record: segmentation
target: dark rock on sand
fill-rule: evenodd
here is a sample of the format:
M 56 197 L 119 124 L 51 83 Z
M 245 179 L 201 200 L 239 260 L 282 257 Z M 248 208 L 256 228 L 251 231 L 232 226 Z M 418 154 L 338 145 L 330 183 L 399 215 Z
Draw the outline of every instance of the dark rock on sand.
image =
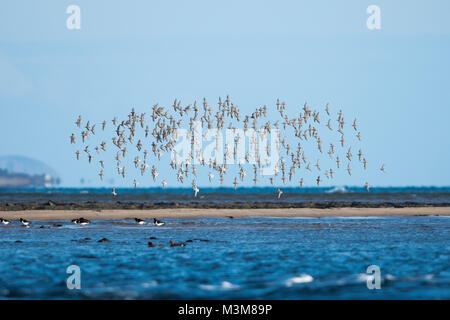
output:
M 148 247 L 164 247 L 162 245 L 158 244 L 153 244 L 152 242 L 148 242 Z
M 210 242 L 210 240 L 206 239 L 192 239 L 194 240 L 204 242 Z
M 176 243 L 172 240 L 169 241 L 171 247 L 182 247 L 186 246 L 186 244 L 182 242 L 178 243 Z

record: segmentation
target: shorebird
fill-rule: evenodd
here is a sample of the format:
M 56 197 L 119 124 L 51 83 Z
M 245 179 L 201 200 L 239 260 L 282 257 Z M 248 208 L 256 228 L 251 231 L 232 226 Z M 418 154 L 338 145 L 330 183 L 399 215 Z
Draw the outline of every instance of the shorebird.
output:
M 76 121 L 77 122 L 75 122 L 78 128 L 82 127 L 81 126 L 82 119 L 81 114 Z
M 246 174 L 243 167 L 240 169 L 240 178 L 242 182 L 243 180 L 246 175 Z
M 384 164 L 383 164 L 380 169 L 383 173 L 386 173 L 385 167 Z
M 316 180 L 317 184 L 317 186 L 319 186 L 321 181 L 320 176 L 318 176 Z
M 81 218 L 71 220 L 72 223 L 82 225 L 84 225 L 82 226 L 90 224 L 90 221 L 87 219 L 81 217 Z
M 234 184 L 234 188 L 236 191 L 238 183 L 236 176 L 233 183 Z
M 152 242 L 148 242 L 148 247 L 163 247 L 163 245 L 157 244 L 153 244 Z
M 192 188 L 194 192 L 194 197 L 197 197 L 197 195 L 199 191 L 199 190 L 196 184 L 195 185 L 195 181 L 194 183 L 193 181 Z
M 142 225 L 146 224 L 145 220 L 137 218 L 134 218 L 135 222 L 140 225 Z
M 165 225 L 165 222 L 159 220 L 155 218 L 153 220 L 153 224 L 157 226 L 161 226 Z
M 0 222 L 4 225 L 8 225 L 10 222 L 11 221 L 1 218 L 0 217 Z
M 172 240 L 169 241 L 171 247 L 182 247 L 186 246 L 186 244 L 182 242 L 180 243 L 176 243 Z
M 351 161 L 352 155 L 351 151 L 351 147 L 350 146 L 347 153 L 347 157 L 349 161 Z
M 304 183 L 304 181 L 302 177 L 300 180 L 300 188 L 302 188 Z
M 365 187 L 368 193 L 370 191 L 370 187 L 368 183 L 366 181 L 365 186 Z
M 167 184 L 167 183 L 164 179 L 161 183 L 162 185 L 163 190 L 166 186 Z
M 278 187 L 277 193 L 277 197 L 279 200 L 281 196 L 283 192 L 284 191 L 281 191 Z
M 115 190 L 115 187 L 113 187 L 112 190 L 112 194 L 114 197 L 118 195 L 117 194 Z
M 156 166 L 152 166 L 152 173 L 153 181 L 156 181 L 157 176 L 159 175 L 155 167 Z
M 70 138 L 70 142 L 71 144 L 75 144 L 76 141 L 75 136 L 72 132 L 72 134 Z
M 29 221 L 22 218 L 19 219 L 19 221 L 23 224 L 21 225 L 28 226 L 30 225 L 30 222 Z

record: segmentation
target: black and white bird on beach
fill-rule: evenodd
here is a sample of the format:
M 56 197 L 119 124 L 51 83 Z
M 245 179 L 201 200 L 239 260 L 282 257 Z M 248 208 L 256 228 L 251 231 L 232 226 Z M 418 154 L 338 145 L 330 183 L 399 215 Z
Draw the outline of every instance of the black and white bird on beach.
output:
M 162 221 L 155 218 L 153 220 L 153 224 L 157 226 L 161 226 L 165 225 L 165 222 Z
M 30 222 L 29 221 L 22 218 L 19 219 L 19 221 L 23 224 L 21 225 L 28 226 L 30 225 Z
M 90 224 L 90 221 L 87 219 L 80 217 L 82 218 L 74 219 L 71 221 L 75 224 L 83 225 L 87 225 Z
M 137 218 L 134 218 L 135 222 L 140 225 L 142 225 L 146 224 L 145 220 Z

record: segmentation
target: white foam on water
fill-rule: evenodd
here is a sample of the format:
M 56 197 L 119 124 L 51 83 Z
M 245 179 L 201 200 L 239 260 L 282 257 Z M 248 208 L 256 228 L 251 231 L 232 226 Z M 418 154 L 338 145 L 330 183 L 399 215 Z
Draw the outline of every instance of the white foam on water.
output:
M 295 284 L 309 283 L 313 281 L 314 281 L 314 279 L 311 275 L 305 274 L 301 274 L 300 276 L 294 277 L 288 279 L 284 282 L 287 287 L 290 287 L 294 285 Z
M 386 274 L 385 279 L 386 277 L 386 280 L 392 281 L 396 279 L 396 277 L 390 274 Z
M 367 282 L 369 279 L 372 280 L 374 279 L 374 276 L 373 275 L 365 274 L 366 273 L 362 273 L 357 275 L 357 281 L 360 282 Z
M 425 280 L 432 280 L 434 277 L 434 275 L 432 274 L 426 274 L 424 277 Z
M 239 288 L 239 286 L 227 281 L 222 281 L 220 285 L 201 284 L 199 286 L 201 289 L 209 291 L 222 290 L 230 290 Z
M 142 285 L 142 287 L 147 288 L 154 287 L 158 285 L 158 282 L 155 280 L 150 280 L 152 281 L 144 282 Z
M 221 284 L 221 288 L 224 289 L 234 289 L 240 287 L 237 285 L 235 285 L 230 282 L 226 281 L 223 281 Z
M 334 187 L 333 189 L 327 190 L 326 189 L 325 193 L 346 193 L 349 191 L 344 187 Z

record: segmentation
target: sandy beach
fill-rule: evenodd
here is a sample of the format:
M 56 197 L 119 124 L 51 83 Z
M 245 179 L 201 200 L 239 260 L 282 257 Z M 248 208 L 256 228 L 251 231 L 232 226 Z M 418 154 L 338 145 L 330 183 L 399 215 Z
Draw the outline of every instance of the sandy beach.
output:
M 402 208 L 336 208 L 326 209 L 304 208 L 285 208 L 253 209 L 198 209 L 190 208 L 168 209 L 140 210 L 38 210 L 6 211 L 0 212 L 1 217 L 7 219 L 19 219 L 20 217 L 33 220 L 68 220 L 81 217 L 93 220 L 104 219 L 122 219 L 138 217 L 139 218 L 195 218 L 204 217 L 247 217 L 251 216 L 256 217 L 354 217 L 381 216 L 407 216 L 430 215 L 450 216 L 450 207 L 406 207 Z

